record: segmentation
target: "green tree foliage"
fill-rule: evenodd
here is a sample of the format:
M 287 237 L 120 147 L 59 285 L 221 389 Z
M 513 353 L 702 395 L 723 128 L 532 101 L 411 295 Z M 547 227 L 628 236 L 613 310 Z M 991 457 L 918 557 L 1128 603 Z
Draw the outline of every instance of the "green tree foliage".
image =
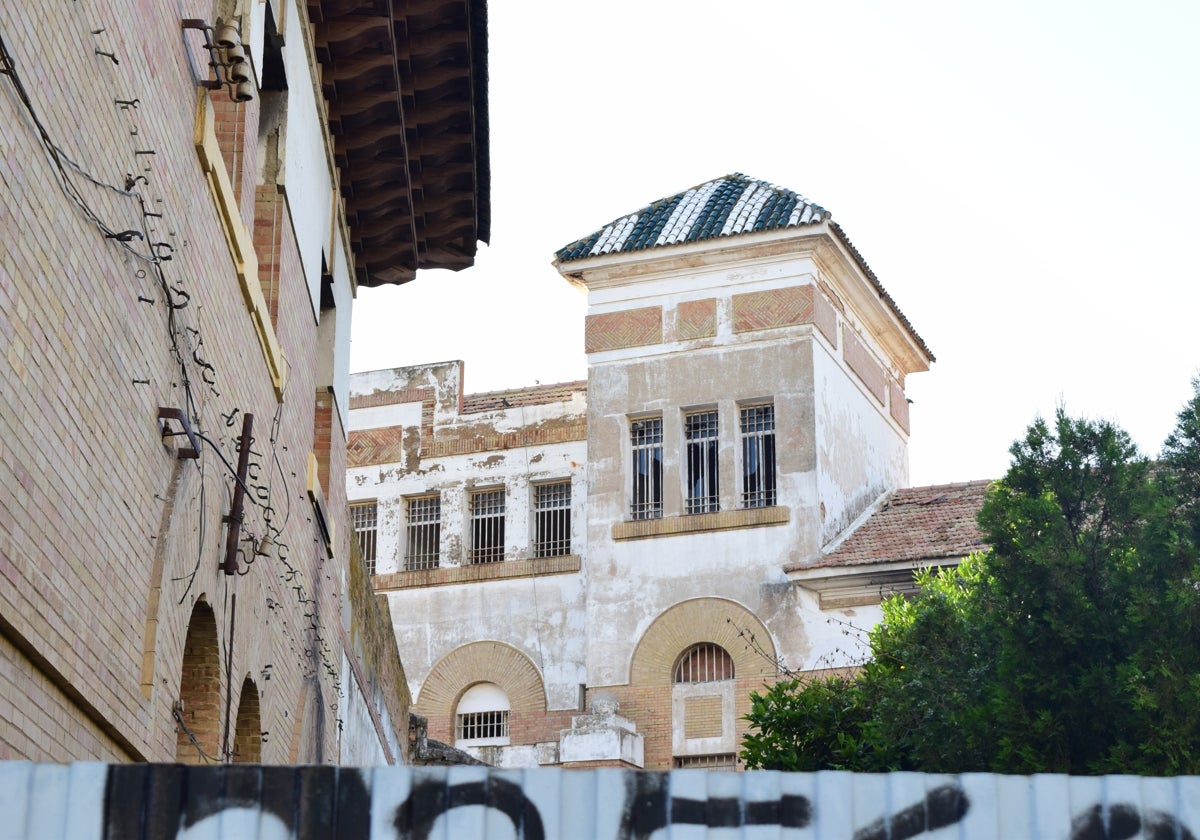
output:
M 1200 420 L 1200 380 L 1156 463 L 1140 456 L 1127 434 L 1109 422 L 1072 419 L 1060 408 L 1052 424 L 1038 419 L 1011 449 L 1012 467 L 989 493 L 978 519 L 991 549 L 941 573 L 921 573 L 919 597 L 890 599 L 883 604 L 883 621 L 869 635 L 871 658 L 854 676 L 785 682 L 754 694 L 742 756 L 748 768 L 882 770 L 1177 774 L 1200 773 Z

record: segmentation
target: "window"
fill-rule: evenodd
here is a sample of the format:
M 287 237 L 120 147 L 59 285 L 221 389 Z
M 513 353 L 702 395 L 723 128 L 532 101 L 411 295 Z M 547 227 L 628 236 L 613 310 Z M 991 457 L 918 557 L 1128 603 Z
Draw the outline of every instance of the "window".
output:
M 377 529 L 377 504 L 374 500 L 369 502 L 356 503 L 350 504 L 351 525 L 357 537 L 363 562 L 369 575 L 375 574 L 376 564 Z
M 492 683 L 478 683 L 467 690 L 458 703 L 455 724 L 456 746 L 474 746 L 507 745 L 509 741 L 509 700 L 503 689 Z
M 721 647 L 712 643 L 698 643 L 687 649 L 677 661 L 673 676 L 673 683 L 698 683 L 734 679 L 734 664 L 729 654 Z
M 717 511 L 719 507 L 718 488 L 718 418 L 716 410 L 685 415 L 685 430 L 687 473 L 686 513 L 691 514 Z
M 433 495 L 407 499 L 407 513 L 405 569 L 410 571 L 435 568 L 439 566 L 440 546 L 440 496 Z
M 633 491 L 631 503 L 631 515 L 633 519 L 644 519 L 661 518 L 663 511 L 662 473 L 663 449 L 663 427 L 661 417 L 632 421 L 631 429 Z
M 748 508 L 774 506 L 776 502 L 775 420 L 773 404 L 742 407 L 740 411 L 740 428 L 742 444 L 742 506 Z
M 536 485 L 534 503 L 535 511 L 535 540 L 534 553 L 537 558 L 567 555 L 571 550 L 571 485 L 569 480 L 550 484 Z
M 737 766 L 736 754 L 728 753 L 727 754 L 680 756 L 674 757 L 674 767 L 678 769 L 720 769 L 735 770 Z
M 471 493 L 470 499 L 471 538 L 470 551 L 470 563 L 485 563 L 503 561 L 505 552 L 504 528 L 505 524 L 505 490 L 502 488 Z

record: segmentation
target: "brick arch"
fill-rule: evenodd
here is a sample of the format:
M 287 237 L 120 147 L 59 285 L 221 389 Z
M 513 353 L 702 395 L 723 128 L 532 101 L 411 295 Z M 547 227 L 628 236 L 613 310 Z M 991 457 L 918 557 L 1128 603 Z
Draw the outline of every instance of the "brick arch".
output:
M 669 685 L 672 679 L 673 669 L 681 653 L 698 642 L 711 642 L 725 649 L 733 660 L 737 678 L 758 677 L 771 680 L 777 676 L 775 661 L 777 652 L 771 635 L 763 623 L 750 611 L 736 602 L 720 598 L 699 598 L 679 603 L 667 609 L 654 620 L 641 637 L 631 659 L 630 682 L 634 686 Z M 739 632 L 753 635 L 758 651 Z
M 212 608 L 202 596 L 194 606 L 185 637 L 179 696 L 183 726 L 176 721 L 177 736 L 176 761 L 187 764 L 200 764 L 219 761 L 220 710 L 221 706 L 221 681 L 217 626 Z
M 234 763 L 261 763 L 262 730 L 259 693 L 255 683 L 248 674 L 242 684 L 238 706 L 234 737 L 234 749 L 232 759 Z
M 468 644 L 455 649 L 438 661 L 422 685 L 416 705 L 420 712 L 427 715 L 453 715 L 459 699 L 468 688 L 482 682 L 495 683 L 508 695 L 512 712 L 544 712 L 547 707 L 545 688 L 539 670 L 526 655 L 511 645 L 494 641 L 485 641 Z

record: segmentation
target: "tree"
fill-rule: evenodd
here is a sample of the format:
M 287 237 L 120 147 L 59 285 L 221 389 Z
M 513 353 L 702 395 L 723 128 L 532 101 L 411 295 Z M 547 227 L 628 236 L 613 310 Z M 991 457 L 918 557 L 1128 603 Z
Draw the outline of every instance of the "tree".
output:
M 852 679 L 793 681 L 754 695 L 743 757 L 748 766 L 807 769 L 889 770 L 1177 774 L 1200 772 L 1200 564 L 1200 385 L 1198 381 L 1157 464 L 1139 455 L 1127 434 L 1109 422 L 1072 419 L 1060 408 L 1052 425 L 1039 418 L 1011 448 L 1012 466 L 989 493 L 978 519 L 990 549 L 948 571 L 920 574 L 921 594 L 912 600 L 893 598 L 883 604 L 883 620 L 869 635 L 871 658 Z

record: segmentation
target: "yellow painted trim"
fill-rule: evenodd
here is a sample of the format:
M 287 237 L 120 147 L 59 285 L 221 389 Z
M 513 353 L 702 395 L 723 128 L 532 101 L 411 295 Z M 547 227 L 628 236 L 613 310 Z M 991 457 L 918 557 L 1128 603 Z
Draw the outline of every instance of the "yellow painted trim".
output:
M 235 191 L 227 173 L 215 131 L 214 115 L 208 91 L 199 88 L 197 98 L 194 144 L 211 192 L 234 264 L 247 309 L 250 314 L 277 398 L 282 401 L 286 378 L 286 359 L 276 336 L 258 276 L 258 262 L 251 234 L 242 220 L 238 208 Z

